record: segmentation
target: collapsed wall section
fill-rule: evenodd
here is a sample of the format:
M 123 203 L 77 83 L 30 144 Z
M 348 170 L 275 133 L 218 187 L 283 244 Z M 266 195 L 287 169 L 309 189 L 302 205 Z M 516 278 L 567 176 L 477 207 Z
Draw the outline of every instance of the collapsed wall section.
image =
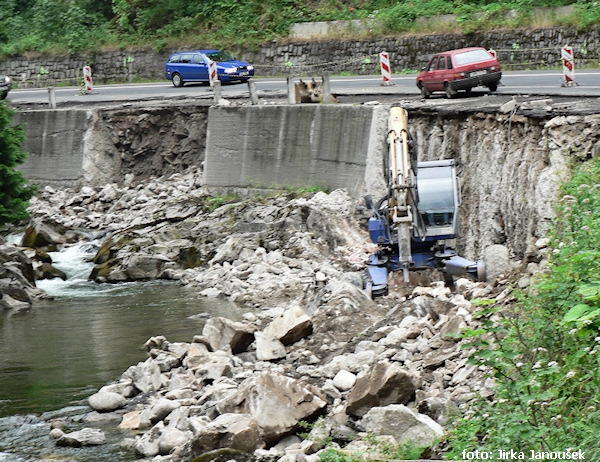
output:
M 144 107 L 73 109 L 18 111 L 16 121 L 25 127 L 26 137 L 24 148 L 29 154 L 28 159 L 19 168 L 32 183 L 43 185 L 73 186 L 78 184 L 101 185 L 113 182 L 122 182 L 126 175 L 133 175 L 138 181 L 154 176 L 161 176 L 184 171 L 190 167 L 200 167 L 204 159 L 208 106 L 187 104 L 156 107 Z
M 470 258 L 479 258 L 486 247 L 492 244 L 506 245 L 514 258 L 519 260 L 526 255 L 528 247 L 545 235 L 553 217 L 553 204 L 557 199 L 560 183 L 568 177 L 571 162 L 600 155 L 600 115 L 538 118 L 511 113 L 472 113 L 466 114 L 434 113 L 415 110 L 410 113 L 410 129 L 416 141 L 420 160 L 447 159 L 452 158 L 458 161 L 462 189 L 461 226 L 462 230 L 458 244 L 461 253 Z

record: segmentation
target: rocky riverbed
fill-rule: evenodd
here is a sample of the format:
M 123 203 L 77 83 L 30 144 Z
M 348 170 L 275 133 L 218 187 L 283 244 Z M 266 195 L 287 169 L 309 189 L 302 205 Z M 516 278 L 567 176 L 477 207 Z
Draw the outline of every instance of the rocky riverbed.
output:
M 505 266 L 503 274 L 486 283 L 459 279 L 451 291 L 436 273 L 414 275 L 410 285 L 395 282 L 387 296 L 371 300 L 362 290 L 363 267 L 372 249 L 365 228 L 368 210 L 344 191 L 263 193 L 243 198 L 235 194 L 211 191 L 200 186 L 200 170 L 136 183 L 130 175 L 123 184 L 109 184 L 100 188 L 60 189 L 44 188 L 31 204 L 31 219 L 21 247 L 3 243 L 0 249 L 2 309 L 26 308 L 41 293 L 34 285 L 36 278 L 61 277 L 43 252 L 84 240 L 102 240 L 90 278 L 102 284 L 167 278 L 197 289 L 199 298 L 226 298 L 247 309 L 242 322 L 221 317 L 208 319 L 202 331 L 185 343 L 158 336 L 147 340 L 148 359 L 124 371 L 122 376 L 90 397 L 87 412 L 54 421 L 49 436 L 59 445 L 81 446 L 105 444 L 105 436 L 98 426 L 109 424 L 122 430 L 123 445 L 144 460 L 163 461 L 224 460 L 316 461 L 326 444 L 350 445 L 346 449 L 375 457 L 382 446 L 366 435 L 376 435 L 385 443 L 420 446 L 429 457 L 442 457 L 439 445 L 449 420 L 465 411 L 476 394 L 493 397 L 493 381 L 468 361 L 471 352 L 457 335 L 465 328 L 479 327 L 473 299 L 493 297 L 500 303 L 511 303 L 509 282 L 525 286 L 543 263 L 545 239 L 530 247 L 524 260 Z

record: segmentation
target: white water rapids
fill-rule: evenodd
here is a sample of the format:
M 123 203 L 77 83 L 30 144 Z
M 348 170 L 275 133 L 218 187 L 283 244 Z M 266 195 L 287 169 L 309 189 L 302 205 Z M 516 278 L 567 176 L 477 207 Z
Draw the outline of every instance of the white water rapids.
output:
M 12 313 L 0 313 L 0 461 L 25 462 L 44 460 L 76 460 L 88 462 L 131 460 L 121 449 L 112 444 L 88 449 L 58 448 L 48 437 L 50 419 L 74 413 L 84 414 L 88 412 L 87 397 L 100 387 L 117 379 L 128 367 L 146 359 L 142 346 L 151 336 L 163 335 L 170 341 L 190 342 L 195 334 L 201 333 L 205 318 L 212 316 L 224 316 L 233 319 L 241 319 L 242 309 L 223 300 L 208 300 L 198 295 L 196 290 L 171 281 L 134 282 L 118 284 L 99 284 L 86 280 L 93 267 L 92 259 L 100 242 L 88 242 L 64 246 L 60 251 L 51 253 L 53 264 L 68 275 L 68 280 L 57 279 L 38 281 L 37 285 L 54 298 L 36 301 L 31 309 Z

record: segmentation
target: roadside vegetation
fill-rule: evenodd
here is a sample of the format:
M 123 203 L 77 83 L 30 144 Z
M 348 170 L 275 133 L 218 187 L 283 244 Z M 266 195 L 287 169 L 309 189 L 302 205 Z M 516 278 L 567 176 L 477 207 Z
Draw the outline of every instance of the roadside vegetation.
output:
M 552 256 L 547 270 L 527 292 L 516 291 L 518 301 L 512 309 L 499 308 L 493 300 L 481 301 L 483 329 L 466 333 L 477 348 L 473 362 L 490 368 L 497 385 L 494 400 L 481 399 L 456 426 L 449 437 L 449 459 L 464 459 L 464 451 L 472 453 L 477 450 L 494 453 L 496 461 L 500 459 L 498 449 L 512 449 L 524 452 L 528 458 L 532 451 L 585 451 L 585 460 L 600 460 L 600 304 L 600 159 L 595 159 L 576 167 L 571 180 L 564 184 L 561 197 L 556 207 L 556 218 L 551 238 Z
M 485 0 L 466 2 L 459 0 L 394 1 L 390 0 L 252 0 L 241 2 L 234 0 L 217 0 L 213 2 L 197 2 L 183 0 L 0 0 L 0 58 L 30 52 L 70 53 L 80 51 L 138 47 L 160 49 L 187 46 L 212 46 L 233 49 L 241 47 L 256 47 L 267 41 L 289 38 L 291 24 L 299 22 L 362 19 L 369 20 L 369 29 L 355 33 L 377 36 L 409 32 L 430 32 L 438 27 L 443 31 L 448 25 L 419 25 L 415 18 L 446 14 L 455 14 L 462 32 L 508 27 L 533 27 L 557 25 L 571 25 L 579 28 L 598 27 L 600 23 L 600 10 L 596 0 L 508 0 L 500 2 Z M 572 6 L 571 12 L 559 18 L 551 13 L 541 13 L 537 8 L 555 7 Z

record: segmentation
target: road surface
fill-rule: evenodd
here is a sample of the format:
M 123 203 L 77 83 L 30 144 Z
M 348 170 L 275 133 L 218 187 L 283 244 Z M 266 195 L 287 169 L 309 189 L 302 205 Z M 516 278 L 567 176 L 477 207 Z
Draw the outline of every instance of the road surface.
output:
M 213 98 L 213 89 L 204 85 L 190 84 L 177 89 L 168 81 L 156 83 L 100 85 L 94 86 L 92 94 L 80 95 L 78 87 L 54 87 L 56 104 L 83 104 L 87 103 L 135 101 L 148 99 Z M 497 94 L 504 95 L 557 96 L 582 97 L 600 97 L 600 70 L 577 71 L 575 80 L 579 85 L 571 87 L 562 87 L 563 77 L 561 71 L 522 71 L 504 72 Z M 383 86 L 381 76 L 330 77 L 332 94 L 341 95 L 379 95 L 418 96 L 419 91 L 415 84 L 416 74 L 392 75 L 392 85 Z M 49 104 L 49 89 L 42 89 L 15 89 L 10 92 L 8 97 L 16 106 L 30 104 Z M 284 97 L 286 93 L 286 78 L 253 78 L 259 98 L 271 97 Z M 247 84 L 227 84 L 222 87 L 222 98 L 243 98 L 249 96 Z M 486 94 L 487 88 L 474 89 L 476 94 Z M 445 98 L 444 93 L 435 93 L 432 98 Z

